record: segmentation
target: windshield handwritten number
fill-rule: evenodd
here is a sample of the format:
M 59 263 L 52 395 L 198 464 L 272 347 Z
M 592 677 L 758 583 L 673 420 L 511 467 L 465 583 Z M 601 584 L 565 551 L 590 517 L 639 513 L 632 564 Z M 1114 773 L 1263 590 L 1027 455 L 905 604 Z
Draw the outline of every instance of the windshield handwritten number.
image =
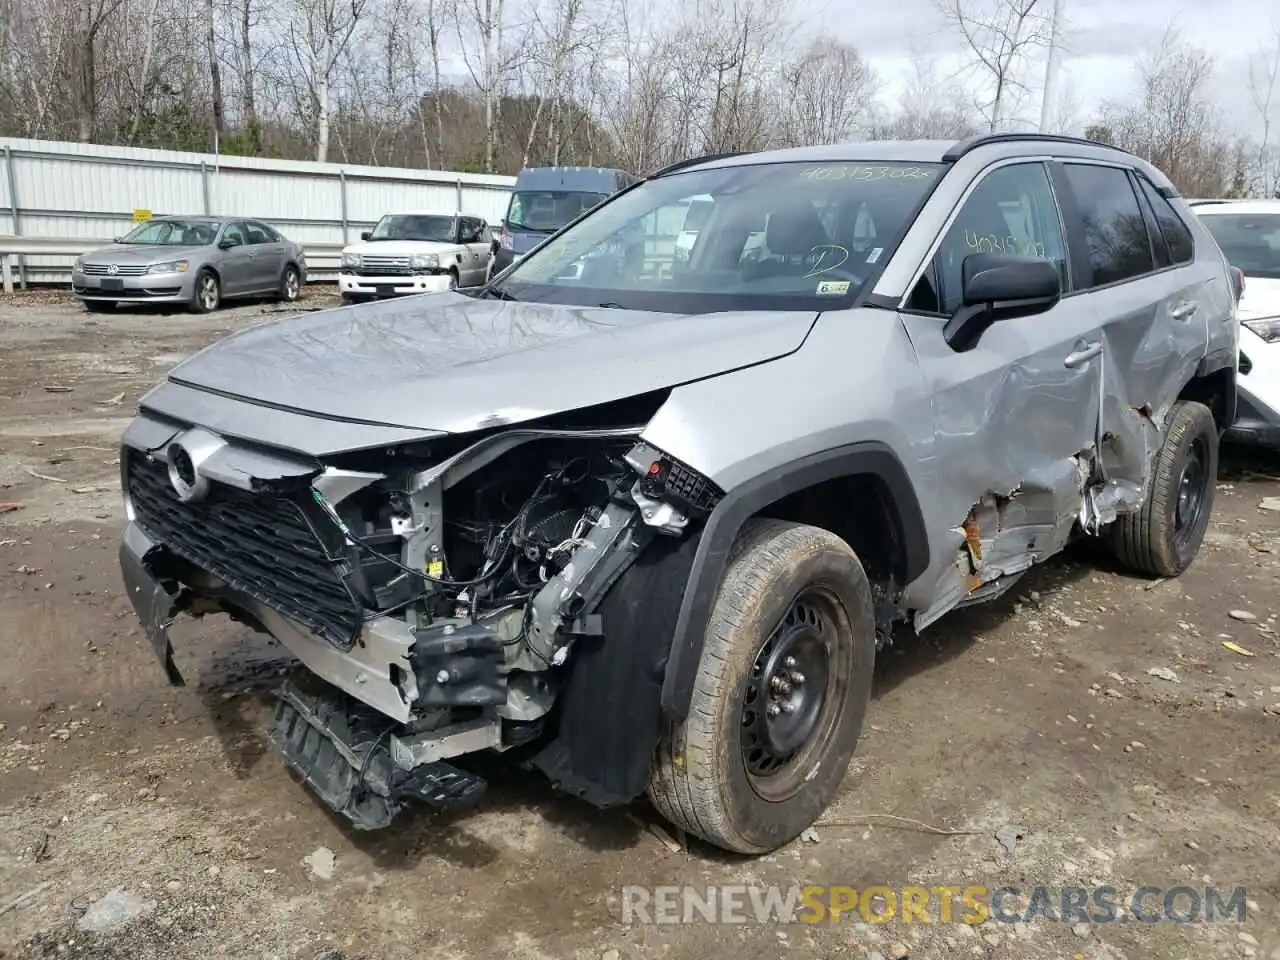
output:
M 844 181 L 867 182 L 883 180 L 912 180 L 929 179 L 933 173 L 925 168 L 911 167 L 848 165 L 811 167 L 801 172 L 803 178 L 813 181 Z
M 838 245 L 831 244 L 829 245 L 818 245 L 811 248 L 810 255 L 818 251 L 818 255 L 809 273 L 804 274 L 804 280 L 820 274 L 838 269 L 849 259 L 850 253 L 846 248 Z M 828 257 L 836 262 L 827 264 Z M 838 256 L 839 260 L 834 259 Z

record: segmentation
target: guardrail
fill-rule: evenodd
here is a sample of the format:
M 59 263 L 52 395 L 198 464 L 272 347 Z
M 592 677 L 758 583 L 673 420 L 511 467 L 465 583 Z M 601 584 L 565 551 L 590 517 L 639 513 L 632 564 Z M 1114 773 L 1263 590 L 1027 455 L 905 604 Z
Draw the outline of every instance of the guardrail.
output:
M 13 293 L 15 266 L 19 273 L 19 283 L 25 289 L 25 280 L 22 276 L 22 258 L 27 257 L 66 257 L 65 268 L 62 264 L 41 266 L 42 272 L 65 270 L 69 285 L 73 260 L 93 250 L 111 246 L 110 241 L 103 239 L 42 238 L 15 236 L 0 236 L 0 272 L 3 276 L 3 289 L 5 293 Z M 309 243 L 303 245 L 309 281 L 336 281 L 343 243 Z

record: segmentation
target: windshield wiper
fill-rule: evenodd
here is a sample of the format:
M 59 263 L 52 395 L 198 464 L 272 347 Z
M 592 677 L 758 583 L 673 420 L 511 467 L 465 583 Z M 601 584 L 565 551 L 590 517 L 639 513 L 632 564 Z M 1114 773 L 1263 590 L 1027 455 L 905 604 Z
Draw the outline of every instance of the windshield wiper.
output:
M 491 299 L 497 299 L 512 302 L 519 302 L 517 298 L 505 291 L 493 286 L 486 285 L 480 289 L 478 296 Z
M 542 234 L 546 235 L 555 232 L 555 228 L 545 228 L 535 227 L 517 223 L 508 225 L 511 230 L 519 231 L 529 233 Z

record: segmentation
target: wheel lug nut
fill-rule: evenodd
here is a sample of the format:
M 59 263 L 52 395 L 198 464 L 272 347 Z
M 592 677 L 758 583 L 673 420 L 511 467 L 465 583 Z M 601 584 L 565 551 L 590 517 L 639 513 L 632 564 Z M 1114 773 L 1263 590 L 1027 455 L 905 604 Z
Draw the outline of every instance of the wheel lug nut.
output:
M 789 701 L 785 701 L 781 706 L 782 712 L 789 714 L 794 712 L 795 708 L 794 702 Z
M 800 671 L 795 671 L 790 674 L 790 682 L 797 686 L 801 685 L 806 681 L 804 676 Z
M 778 716 L 782 709 L 777 703 L 770 703 L 766 710 L 769 717 L 774 717 Z
M 780 676 L 774 676 L 771 680 L 771 687 L 775 690 L 781 690 L 787 680 Z
M 796 659 L 792 656 L 787 656 L 784 660 L 784 666 L 790 669 L 796 667 Z

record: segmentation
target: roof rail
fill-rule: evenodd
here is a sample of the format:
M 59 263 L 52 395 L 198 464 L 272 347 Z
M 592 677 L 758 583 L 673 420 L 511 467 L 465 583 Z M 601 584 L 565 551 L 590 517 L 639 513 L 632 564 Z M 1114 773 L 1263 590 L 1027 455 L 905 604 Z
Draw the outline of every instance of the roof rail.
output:
M 1101 147 L 1128 154 L 1126 150 L 1103 142 L 1062 135 L 1020 132 L 980 134 L 957 142 L 943 155 L 942 160 L 948 163 L 955 162 L 976 148 L 993 144 L 1005 143 L 1036 142 L 1070 144 L 1081 146 Z
M 687 158 L 673 163 L 661 168 L 647 176 L 646 179 L 658 178 L 688 167 L 703 163 L 747 154 L 752 151 L 732 151 Z

